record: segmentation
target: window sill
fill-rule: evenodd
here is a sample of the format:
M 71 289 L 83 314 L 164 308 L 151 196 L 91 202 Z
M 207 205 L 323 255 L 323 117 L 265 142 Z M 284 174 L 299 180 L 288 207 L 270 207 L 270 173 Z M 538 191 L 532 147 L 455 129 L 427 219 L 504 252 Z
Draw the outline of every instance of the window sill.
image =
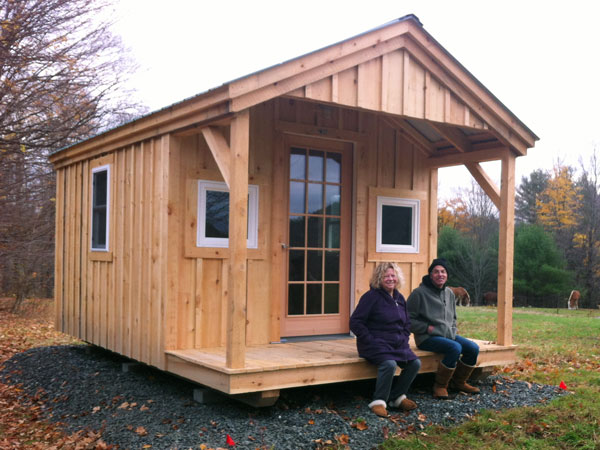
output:
M 89 251 L 88 254 L 88 259 L 92 261 L 112 262 L 113 258 L 112 252 Z

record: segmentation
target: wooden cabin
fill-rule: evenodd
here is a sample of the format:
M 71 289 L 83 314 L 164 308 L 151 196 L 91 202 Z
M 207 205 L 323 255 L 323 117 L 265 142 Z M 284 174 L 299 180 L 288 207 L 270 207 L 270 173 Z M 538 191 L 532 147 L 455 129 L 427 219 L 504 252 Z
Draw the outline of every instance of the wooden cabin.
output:
M 434 39 L 414 15 L 410 15 L 360 35 L 225 84 L 54 153 L 50 158 L 57 171 L 56 258 L 56 328 L 93 344 L 259 405 L 272 404 L 284 388 L 376 377 L 375 369 L 359 357 L 348 324 L 351 311 L 367 288 L 372 269 L 379 261 L 397 261 L 407 279 L 401 290 L 405 297 L 418 285 L 437 249 L 437 168 L 464 164 L 500 210 L 500 244 L 498 286 L 498 335 L 496 343 L 482 343 L 480 367 L 511 363 L 516 359 L 512 339 L 512 297 L 515 160 L 539 139 Z M 478 163 L 501 160 L 501 187 L 496 186 Z M 420 351 L 424 371 L 435 371 L 439 355 Z

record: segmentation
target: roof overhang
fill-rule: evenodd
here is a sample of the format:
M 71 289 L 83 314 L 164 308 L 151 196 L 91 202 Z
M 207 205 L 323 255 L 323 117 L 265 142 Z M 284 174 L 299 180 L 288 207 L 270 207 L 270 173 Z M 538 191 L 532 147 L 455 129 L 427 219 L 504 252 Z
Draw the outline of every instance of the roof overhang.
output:
M 199 133 L 204 126 L 227 120 L 237 113 L 280 96 L 289 96 L 380 113 L 389 124 L 406 134 L 425 154 L 431 167 L 438 167 L 497 159 L 494 149 L 507 148 L 518 156 L 525 155 L 539 138 L 424 30 L 417 17 L 409 15 L 355 37 L 235 80 L 79 143 L 56 152 L 49 158 L 57 167 L 142 140 L 180 130 L 197 128 Z

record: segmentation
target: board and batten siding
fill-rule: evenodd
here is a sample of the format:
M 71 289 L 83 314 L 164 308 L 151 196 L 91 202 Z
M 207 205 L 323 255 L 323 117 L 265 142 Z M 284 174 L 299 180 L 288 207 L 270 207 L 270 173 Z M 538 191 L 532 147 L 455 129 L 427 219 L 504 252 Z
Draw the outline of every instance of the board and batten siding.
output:
M 450 87 L 454 84 L 441 68 L 435 70 L 436 65 L 427 69 L 406 49 L 399 49 L 366 61 L 293 91 L 289 95 L 325 102 L 332 102 L 351 107 L 357 107 L 377 111 L 478 129 L 488 129 L 487 125 L 476 112 L 453 93 Z M 408 45 L 410 49 L 423 57 L 416 47 Z
M 57 174 L 57 264 L 56 279 L 57 323 L 60 330 L 84 340 L 157 367 L 164 367 L 164 350 L 226 346 L 228 291 L 228 249 L 196 248 L 197 194 L 198 180 L 224 181 L 202 133 L 185 131 L 162 136 L 123 147 L 95 159 L 77 161 L 59 168 Z M 250 124 L 249 183 L 259 185 L 259 248 L 248 250 L 246 345 L 266 344 L 280 339 L 281 300 L 285 295 L 285 253 L 281 245 L 287 234 L 287 213 L 281 206 L 287 204 L 286 161 L 282 137 L 288 133 L 352 142 L 354 150 L 353 211 L 353 240 L 344 244 L 353 247 L 353 299 L 356 303 L 367 288 L 372 269 L 381 260 L 398 260 L 407 280 L 401 290 L 405 297 L 417 286 L 430 258 L 434 256 L 437 188 L 436 171 L 425 167 L 422 150 L 403 131 L 381 115 L 288 97 L 263 103 L 251 109 Z M 376 195 L 404 196 L 421 199 L 420 254 L 377 254 L 374 250 L 374 199 Z M 111 163 L 110 248 L 108 255 L 90 251 L 91 168 Z M 219 129 L 228 140 L 228 127 L 224 125 Z
M 166 275 L 163 262 L 166 251 L 166 214 L 161 214 L 167 209 L 166 186 L 168 163 L 168 146 L 162 137 L 131 145 L 96 159 L 80 161 L 57 170 L 57 197 L 56 308 L 56 323 L 59 330 L 91 343 L 158 367 L 163 366 L 164 354 L 163 315 L 165 311 Z M 110 209 L 109 252 L 90 252 L 91 182 L 91 168 L 110 163 Z

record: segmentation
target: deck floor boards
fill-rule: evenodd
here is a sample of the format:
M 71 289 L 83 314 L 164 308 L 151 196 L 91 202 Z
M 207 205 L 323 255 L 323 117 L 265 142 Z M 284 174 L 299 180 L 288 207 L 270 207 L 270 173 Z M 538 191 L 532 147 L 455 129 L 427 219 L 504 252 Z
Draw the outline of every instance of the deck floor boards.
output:
M 224 347 L 197 349 L 184 349 L 167 351 L 168 355 L 174 356 L 191 363 L 207 367 L 227 373 L 242 373 L 289 369 L 311 366 L 329 365 L 360 362 L 364 360 L 357 355 L 356 342 L 352 337 L 343 339 L 308 341 L 298 341 L 246 347 L 246 362 L 245 367 L 238 369 L 227 369 L 226 364 L 226 356 Z M 485 341 L 474 340 L 479 344 L 482 356 L 486 353 L 515 348 L 513 346 L 506 347 Z M 411 338 L 411 345 L 416 354 L 422 358 L 427 358 L 432 353 L 418 350 Z

